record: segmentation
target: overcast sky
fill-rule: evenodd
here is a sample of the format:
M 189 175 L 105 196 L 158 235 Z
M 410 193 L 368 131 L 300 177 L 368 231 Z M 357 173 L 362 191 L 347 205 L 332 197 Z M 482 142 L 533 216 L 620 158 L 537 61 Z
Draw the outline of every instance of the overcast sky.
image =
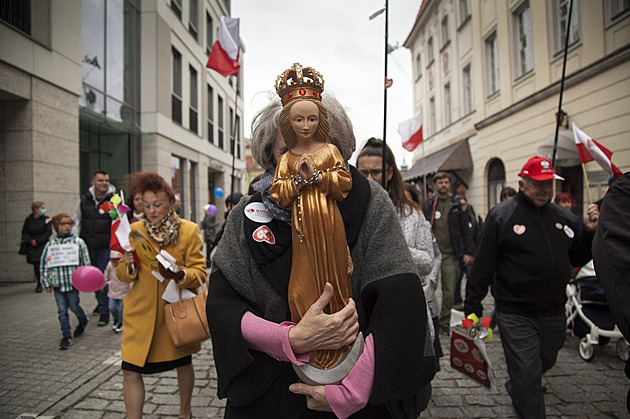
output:
M 358 151 L 369 137 L 383 138 L 383 108 L 385 17 L 384 13 L 369 22 L 369 16 L 386 5 L 384 0 L 320 0 L 307 2 L 298 0 L 232 0 L 232 17 L 240 18 L 240 38 L 245 47 L 243 78 L 244 76 L 245 136 L 250 137 L 252 116 L 269 102 L 269 94 L 276 95 L 274 85 L 277 76 L 295 62 L 312 67 L 321 73 L 325 81 L 324 94 L 331 91 L 346 109 L 353 123 Z M 395 153 L 398 165 L 402 165 L 403 157 L 409 167 L 412 163 L 412 154 L 402 148 L 401 139 L 397 131 L 398 123 L 413 116 L 411 57 L 408 49 L 402 47 L 388 55 L 388 77 L 394 81 L 387 94 L 387 143 Z M 389 43 L 402 45 L 410 31 L 420 8 L 421 0 L 398 0 L 389 2 Z M 356 152 L 350 162 L 355 162 Z

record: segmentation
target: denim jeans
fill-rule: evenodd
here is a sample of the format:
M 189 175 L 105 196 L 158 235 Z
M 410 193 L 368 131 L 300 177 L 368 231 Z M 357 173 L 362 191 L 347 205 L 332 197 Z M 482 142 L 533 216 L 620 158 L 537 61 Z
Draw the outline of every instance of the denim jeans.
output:
M 104 272 L 108 262 L 109 262 L 110 251 L 108 247 L 103 249 L 89 249 L 90 257 L 92 265 L 97 267 Z M 95 297 L 98 303 L 98 310 L 101 315 L 106 315 L 109 319 L 109 315 L 108 306 L 109 300 L 107 296 L 108 292 L 108 286 L 106 285 L 103 289 L 95 292 Z
M 108 305 L 109 310 L 112 315 L 114 320 L 117 324 L 122 325 L 123 313 L 123 299 L 119 299 L 109 298 L 109 307 Z
M 58 316 L 63 336 L 70 338 L 72 337 L 68 312 L 68 307 L 75 314 L 80 324 L 86 324 L 88 320 L 83 310 L 79 304 L 79 292 L 75 289 L 68 292 L 63 292 L 58 288 L 53 288 L 54 294 L 58 309 Z

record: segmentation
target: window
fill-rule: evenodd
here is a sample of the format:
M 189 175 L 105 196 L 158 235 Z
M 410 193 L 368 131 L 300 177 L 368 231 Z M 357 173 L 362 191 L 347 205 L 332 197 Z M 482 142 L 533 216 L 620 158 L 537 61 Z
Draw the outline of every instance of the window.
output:
M 172 66 L 173 64 L 172 73 L 172 117 L 173 121 L 182 124 L 182 83 L 181 54 L 174 48 L 172 48 Z
M 191 66 L 189 67 L 190 75 L 190 97 L 189 120 L 189 127 L 192 132 L 198 133 L 198 104 L 197 71 Z
M 237 153 L 236 157 L 237 159 L 241 159 L 241 147 L 240 126 L 240 118 L 237 114 L 236 117 L 235 126 L 236 146 L 236 153 Z
M 606 23 L 611 24 L 617 21 L 626 15 L 630 10 L 630 0 L 606 0 L 605 9 Z
M 184 187 L 184 175 L 183 171 L 185 166 L 186 160 L 175 155 L 171 155 L 171 185 L 175 196 L 180 198 L 181 203 L 182 207 L 180 207 L 179 214 L 184 217 L 185 204 Z
M 533 69 L 533 42 L 531 22 L 531 10 L 529 6 L 529 2 L 526 2 L 514 12 L 512 17 L 513 21 L 514 39 L 515 45 L 514 45 L 516 68 L 516 76 L 519 77 L 524 75 Z
M 217 104 L 218 108 L 218 147 L 224 150 L 224 120 L 223 99 L 221 96 L 217 96 L 218 100 Z
M 428 64 L 431 65 L 434 60 L 433 42 L 433 38 L 431 36 L 428 40 L 427 46 L 428 54 Z
M 421 56 L 419 52 L 416 56 L 416 78 L 420 77 L 422 74 L 421 60 Z
M 198 34 L 198 5 L 197 0 L 189 0 L 189 31 L 196 41 Z
M 207 99 L 208 103 L 207 110 L 207 118 L 208 140 L 210 143 L 214 143 L 214 105 L 213 88 L 208 85 L 207 92 Z
M 177 17 L 181 20 L 182 16 L 182 5 L 181 1 L 183 0 L 171 0 L 171 8 Z
M 459 0 L 460 14 L 460 24 L 462 24 L 469 18 L 471 14 L 470 7 L 470 0 Z
M 499 77 L 498 54 L 498 45 L 496 31 L 486 39 L 485 43 L 486 65 L 486 74 L 487 96 L 491 96 L 499 91 Z
M 236 138 L 235 136 L 236 132 L 235 132 L 233 123 L 234 121 L 234 112 L 232 108 L 230 106 L 229 113 L 229 119 L 230 141 L 230 153 L 231 155 L 235 155 L 235 146 Z
M 435 99 L 433 96 L 431 99 L 430 97 L 429 107 L 430 113 L 429 118 L 430 116 L 430 126 L 431 134 L 435 134 L 437 132 L 436 119 Z
M 188 202 L 186 202 L 188 210 L 186 214 L 188 220 L 195 222 L 197 221 L 197 193 L 196 195 L 197 187 L 197 175 L 198 167 L 196 162 L 189 161 L 189 198 Z
M 473 89 L 472 82 L 471 67 L 469 63 L 463 70 L 463 98 L 464 104 L 463 102 L 464 115 L 470 114 L 473 110 Z
M 207 11 L 206 16 L 206 51 L 208 55 L 209 55 L 212 49 L 214 41 L 213 40 L 213 20 L 210 14 Z
M 2 0 L 0 3 L 0 20 L 29 36 L 38 43 L 49 48 L 51 47 L 51 17 L 52 11 L 51 0 Z
M 580 41 L 580 26 L 578 10 L 579 2 L 573 1 L 571 16 L 570 28 L 567 30 L 569 15 L 569 9 L 571 0 L 556 0 L 552 2 L 553 11 L 552 12 L 554 25 L 552 29 L 553 33 L 553 54 L 561 54 L 564 50 L 567 33 L 569 37 L 569 47 Z
M 450 40 L 449 25 L 448 15 L 443 18 L 441 25 L 442 45 L 442 47 L 446 46 Z
M 444 87 L 444 126 L 448 126 L 450 125 L 452 121 L 451 100 L 451 90 L 450 83 L 447 83 Z

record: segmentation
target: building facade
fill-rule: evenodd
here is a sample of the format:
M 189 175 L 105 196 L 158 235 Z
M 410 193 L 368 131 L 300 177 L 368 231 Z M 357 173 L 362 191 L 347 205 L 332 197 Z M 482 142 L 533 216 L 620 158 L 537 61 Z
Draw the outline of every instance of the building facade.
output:
M 216 203 L 221 215 L 224 211 L 223 198 L 213 192 L 219 187 L 226 196 L 231 191 L 243 191 L 246 185 L 243 133 L 242 80 L 236 77 L 225 78 L 204 66 L 217 35 L 221 16 L 230 14 L 230 0 L 107 0 L 73 0 L 58 2 L 48 0 L 4 1 L 0 13 L 0 136 L 3 181 L 0 185 L 0 239 L 0 282 L 33 280 L 32 269 L 17 252 L 22 224 L 34 200 L 45 202 L 49 213 L 74 212 L 79 197 L 89 186 L 94 170 L 107 170 L 112 183 L 118 187 L 126 174 L 141 170 L 156 171 L 170 182 L 182 202 L 182 216 L 197 223 L 203 220 L 203 204 Z
M 556 190 L 572 193 L 577 201 L 576 213 L 581 213 L 591 200 L 598 200 L 607 190 L 608 175 L 594 161 L 586 164 L 588 185 L 584 178 L 571 131 L 571 121 L 615 154 L 612 161 L 624 172 L 630 169 L 630 2 L 619 0 L 588 1 L 582 0 L 491 0 L 481 1 L 459 0 L 424 0 L 414 26 L 404 44 L 412 52 L 414 79 L 414 107 L 423 109 L 425 145 L 416 149 L 413 166 L 405 176 L 409 180 L 419 182 L 440 170 L 448 170 L 480 214 L 485 214 L 498 201 L 501 188 L 508 185 L 518 189 L 518 172 L 528 158 L 537 154 L 552 158 L 561 90 L 562 94 L 561 121 L 556 158 L 556 169 L 567 181 L 557 183 Z M 565 68 L 564 54 L 567 37 L 568 45 Z

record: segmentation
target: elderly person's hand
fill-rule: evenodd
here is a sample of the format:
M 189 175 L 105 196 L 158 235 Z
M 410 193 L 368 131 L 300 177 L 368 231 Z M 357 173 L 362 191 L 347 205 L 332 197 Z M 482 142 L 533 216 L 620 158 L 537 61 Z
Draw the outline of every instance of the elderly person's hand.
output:
M 333 296 L 333 288 L 330 283 L 326 283 L 322 295 L 308 310 L 296 326 L 289 331 L 289 340 L 294 353 L 306 353 L 314 350 L 331 349 L 338 349 L 352 344 L 355 340 L 359 330 L 358 317 L 354 301 L 350 299 L 347 305 L 341 310 L 333 314 L 327 314 L 323 311 Z
M 312 410 L 320 411 L 333 412 L 325 397 L 325 386 L 312 386 L 301 383 L 297 383 L 290 385 L 289 389 L 292 393 L 306 395 L 307 407 Z
M 590 204 L 588 208 L 584 217 L 584 223 L 585 227 L 594 230 L 596 229 L 598 224 L 600 215 L 598 206 L 595 204 Z
M 165 278 L 168 279 L 172 279 L 176 281 L 177 282 L 181 282 L 185 277 L 185 271 L 181 269 L 180 268 L 178 272 L 174 272 L 169 269 L 165 268 L 161 263 L 158 263 L 159 269 L 160 274 Z

